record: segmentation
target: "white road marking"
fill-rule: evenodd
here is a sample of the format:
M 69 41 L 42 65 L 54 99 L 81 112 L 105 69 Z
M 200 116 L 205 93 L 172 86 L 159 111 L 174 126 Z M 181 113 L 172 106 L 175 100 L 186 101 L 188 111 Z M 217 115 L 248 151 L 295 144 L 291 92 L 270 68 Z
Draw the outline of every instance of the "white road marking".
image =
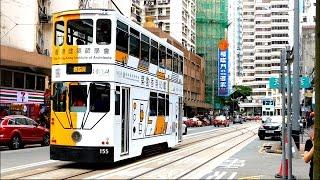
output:
M 52 160 L 47 160 L 49 161 L 44 161 L 28 164 L 19 166 L 3 169 L 1 170 L 1 174 L 6 173 L 12 171 L 19 170 L 32 167 L 38 166 L 46 164 L 54 163 L 58 161 Z
M 229 177 L 228 179 L 234 179 L 237 174 L 237 172 L 233 172 Z
M 224 176 L 228 173 L 225 171 L 221 172 L 219 171 L 215 171 L 213 175 L 212 176 L 208 176 L 207 179 L 222 179 L 223 177 Z

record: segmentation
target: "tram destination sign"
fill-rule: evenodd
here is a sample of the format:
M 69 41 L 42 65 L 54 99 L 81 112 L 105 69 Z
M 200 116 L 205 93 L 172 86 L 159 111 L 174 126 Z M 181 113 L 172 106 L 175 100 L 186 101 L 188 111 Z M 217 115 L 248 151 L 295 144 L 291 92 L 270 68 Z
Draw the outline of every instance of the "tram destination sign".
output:
M 92 72 L 92 64 L 67 64 L 67 74 L 91 74 Z

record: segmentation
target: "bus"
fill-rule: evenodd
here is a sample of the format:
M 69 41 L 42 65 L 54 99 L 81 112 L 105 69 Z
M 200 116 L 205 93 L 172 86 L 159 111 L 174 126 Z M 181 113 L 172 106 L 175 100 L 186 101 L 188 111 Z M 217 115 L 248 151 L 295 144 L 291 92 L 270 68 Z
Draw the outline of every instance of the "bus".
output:
M 264 97 L 266 98 L 262 98 L 262 122 L 263 122 L 269 117 L 271 117 L 275 115 L 275 102 L 273 98 L 269 97 Z
M 114 10 L 102 9 L 79 10 L 65 11 L 54 14 L 53 19 L 52 71 L 51 98 L 50 159 L 55 160 L 83 162 L 115 162 L 141 155 L 145 149 L 155 145 L 167 148 L 175 147 L 182 139 L 181 129 L 182 123 L 183 91 L 183 53 L 179 50 L 162 39 L 148 31 Z

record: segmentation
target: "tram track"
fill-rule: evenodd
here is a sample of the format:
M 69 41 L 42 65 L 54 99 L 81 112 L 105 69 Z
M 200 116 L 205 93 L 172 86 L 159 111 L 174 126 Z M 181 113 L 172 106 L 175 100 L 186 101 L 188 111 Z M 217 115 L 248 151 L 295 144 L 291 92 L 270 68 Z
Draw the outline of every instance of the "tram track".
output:
M 235 127 L 228 129 L 218 130 L 206 133 L 202 133 L 190 138 L 185 139 L 186 142 L 179 145 L 175 149 L 170 151 L 166 153 L 162 153 L 155 156 L 148 156 L 140 158 L 135 158 L 132 160 L 126 160 L 122 162 L 117 163 L 113 166 L 100 165 L 94 165 L 90 167 L 90 165 L 85 165 L 77 163 L 73 163 L 62 165 L 55 166 L 51 167 L 42 167 L 32 170 L 28 171 L 28 173 L 20 173 L 6 176 L 2 176 L 1 179 L 43 179 L 53 178 L 54 179 L 73 179 L 88 178 L 90 179 L 112 177 L 111 175 L 117 173 L 123 173 L 128 170 L 135 167 L 143 167 L 145 163 L 147 163 L 150 161 L 161 161 L 164 159 L 172 159 L 169 157 L 179 156 L 178 153 L 185 153 L 189 151 L 191 152 L 197 146 L 202 146 L 214 138 L 218 141 L 211 146 L 215 146 L 223 142 L 218 140 L 218 139 L 225 136 L 242 131 L 247 131 L 248 127 L 242 126 L 240 127 Z M 156 167 L 149 169 L 144 169 L 139 173 L 131 177 L 129 177 L 130 179 L 137 178 L 152 172 L 157 169 L 161 169 L 181 160 L 191 155 L 189 153 L 188 155 Z M 199 153 L 206 150 L 200 150 L 196 153 Z M 232 136 L 235 138 L 237 135 Z M 204 148 L 209 149 L 210 147 Z M 117 178 L 116 176 L 112 178 Z M 121 178 L 119 175 L 118 178 Z
M 100 176 L 96 175 L 96 176 L 89 177 L 89 179 L 93 178 L 102 179 L 115 179 L 119 178 L 126 179 L 145 179 L 143 178 L 150 179 L 158 178 L 167 179 L 175 179 L 181 176 L 176 176 L 177 172 L 181 171 L 185 173 L 186 169 L 180 162 L 186 161 L 185 165 L 197 163 L 198 159 L 204 155 L 208 153 L 208 151 L 213 149 L 217 146 L 221 145 L 221 140 L 214 143 L 203 147 L 197 143 L 197 145 L 201 147 L 200 150 L 190 151 L 190 149 L 185 149 L 177 154 L 168 155 L 168 157 L 160 160 L 148 162 L 143 165 L 138 166 L 131 168 L 126 168 L 124 171 L 110 172 Z M 237 132 L 232 136 L 222 140 L 223 142 L 231 141 L 235 140 L 239 136 L 249 133 L 251 136 L 245 136 L 240 142 L 244 141 L 250 137 L 255 136 L 255 133 L 250 130 L 243 130 L 244 132 Z M 210 159 L 215 158 L 220 155 L 215 155 Z M 220 154 L 223 154 L 224 150 L 222 150 Z M 189 157 L 197 157 L 192 159 Z M 233 148 L 235 145 L 229 148 Z M 201 143 L 206 144 L 207 142 Z M 204 164 L 202 162 L 200 165 Z

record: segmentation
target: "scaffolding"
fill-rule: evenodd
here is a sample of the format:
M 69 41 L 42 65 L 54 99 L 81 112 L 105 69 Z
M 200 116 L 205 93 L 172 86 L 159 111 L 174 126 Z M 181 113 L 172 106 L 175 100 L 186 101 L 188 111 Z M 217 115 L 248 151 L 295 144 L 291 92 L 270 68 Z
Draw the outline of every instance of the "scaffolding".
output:
M 206 63 L 205 76 L 205 102 L 211 104 L 215 109 L 220 107 L 220 99 L 217 95 L 218 84 L 217 77 L 217 66 L 218 48 L 218 44 L 220 40 L 225 38 L 225 30 L 228 24 L 227 20 L 228 0 L 197 0 L 196 26 L 196 38 L 197 54 L 201 55 L 205 59 Z

